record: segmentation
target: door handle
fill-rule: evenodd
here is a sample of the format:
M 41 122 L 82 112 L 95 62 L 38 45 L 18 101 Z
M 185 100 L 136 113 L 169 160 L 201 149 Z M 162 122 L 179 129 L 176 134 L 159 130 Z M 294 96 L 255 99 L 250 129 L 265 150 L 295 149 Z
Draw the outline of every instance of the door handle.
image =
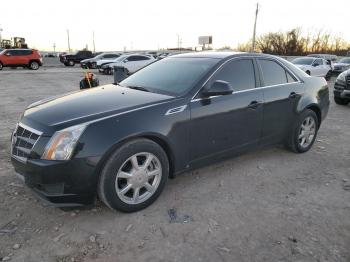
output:
M 261 105 L 261 102 L 257 101 L 252 101 L 248 106 L 249 109 L 254 109 L 258 108 L 259 105 Z
M 290 99 L 293 99 L 297 97 L 299 95 L 297 93 L 293 92 L 291 92 L 289 96 Z

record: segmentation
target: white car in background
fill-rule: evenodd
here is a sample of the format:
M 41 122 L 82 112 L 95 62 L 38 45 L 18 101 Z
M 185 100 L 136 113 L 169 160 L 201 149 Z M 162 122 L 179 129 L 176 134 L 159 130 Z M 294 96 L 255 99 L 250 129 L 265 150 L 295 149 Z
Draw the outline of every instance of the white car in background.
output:
M 152 55 L 134 54 L 127 54 L 129 55 L 124 55 L 118 58 L 115 62 L 107 64 L 106 64 L 100 68 L 105 72 L 103 73 L 112 74 L 114 70 L 114 66 L 118 66 L 123 67 L 126 69 L 128 74 L 132 74 L 138 70 L 157 60 Z
M 293 60 L 292 63 L 311 76 L 314 76 L 323 77 L 327 80 L 329 80 L 332 74 L 332 69 L 330 64 L 325 59 L 312 57 L 301 57 Z
M 350 57 L 347 57 L 340 59 L 338 62 L 334 63 L 334 68 L 333 72 L 338 74 L 343 72 L 349 69 L 350 69 Z

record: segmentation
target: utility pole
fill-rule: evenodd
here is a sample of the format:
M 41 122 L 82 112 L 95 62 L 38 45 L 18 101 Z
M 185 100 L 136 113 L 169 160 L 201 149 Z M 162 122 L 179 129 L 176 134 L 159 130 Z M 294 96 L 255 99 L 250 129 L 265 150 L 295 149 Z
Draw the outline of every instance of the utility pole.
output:
M 178 33 L 177 36 L 177 49 L 180 50 L 180 37 Z
M 55 50 L 56 46 L 55 42 L 53 45 L 54 53 L 57 52 Z
M 253 32 L 252 47 L 252 52 L 256 51 L 255 50 L 256 34 L 256 28 L 257 20 L 259 9 L 259 3 L 257 3 L 256 6 L 255 19 Z
M 93 51 L 95 54 L 95 34 L 93 30 Z
M 0 45 L 2 41 L 2 32 L 3 30 L 0 25 Z
M 68 44 L 68 48 L 69 52 L 71 52 L 70 41 L 69 31 L 67 28 L 67 36 Z

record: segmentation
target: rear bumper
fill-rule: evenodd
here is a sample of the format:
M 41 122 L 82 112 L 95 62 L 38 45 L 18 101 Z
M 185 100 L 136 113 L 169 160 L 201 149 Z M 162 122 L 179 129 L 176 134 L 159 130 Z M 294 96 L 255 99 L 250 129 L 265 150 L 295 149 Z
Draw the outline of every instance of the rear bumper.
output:
M 24 163 L 12 157 L 11 160 L 17 174 L 22 177 L 26 184 L 38 197 L 51 205 L 58 207 L 63 207 L 80 206 L 92 204 L 95 200 L 96 192 L 97 179 L 95 175 L 95 166 L 89 166 L 87 159 L 80 159 L 68 161 L 50 161 L 38 159 L 32 160 L 28 160 Z

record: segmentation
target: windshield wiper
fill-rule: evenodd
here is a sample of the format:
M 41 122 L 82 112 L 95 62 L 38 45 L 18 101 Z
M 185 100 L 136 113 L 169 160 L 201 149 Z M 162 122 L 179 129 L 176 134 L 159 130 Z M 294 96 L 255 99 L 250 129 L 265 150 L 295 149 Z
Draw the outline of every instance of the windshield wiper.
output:
M 146 88 L 141 86 L 125 86 L 128 88 L 142 91 L 149 92 L 151 91 Z

